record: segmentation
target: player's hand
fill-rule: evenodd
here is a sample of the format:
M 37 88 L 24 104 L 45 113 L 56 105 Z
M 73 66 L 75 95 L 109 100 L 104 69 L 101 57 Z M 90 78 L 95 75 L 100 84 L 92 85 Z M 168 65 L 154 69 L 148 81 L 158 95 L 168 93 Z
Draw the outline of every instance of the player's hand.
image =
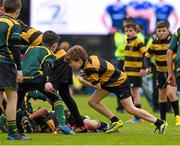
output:
M 46 83 L 45 84 L 45 90 L 48 92 L 52 92 L 54 89 L 52 83 L 48 82 Z
M 146 74 L 148 74 L 152 72 L 152 69 L 150 68 L 146 68 L 145 70 Z
M 101 84 L 99 83 L 95 85 L 93 85 L 95 89 L 99 90 L 100 88 L 101 90 Z
M 123 71 L 125 71 L 125 64 L 123 67 Z
M 175 75 L 171 74 L 169 74 L 167 80 L 168 84 L 172 86 L 176 86 L 176 80 Z
M 146 75 L 146 71 L 143 69 L 141 69 L 140 72 L 140 76 L 144 77 Z
M 18 70 L 17 73 L 16 82 L 18 83 L 22 83 L 23 81 L 23 75 L 22 70 Z

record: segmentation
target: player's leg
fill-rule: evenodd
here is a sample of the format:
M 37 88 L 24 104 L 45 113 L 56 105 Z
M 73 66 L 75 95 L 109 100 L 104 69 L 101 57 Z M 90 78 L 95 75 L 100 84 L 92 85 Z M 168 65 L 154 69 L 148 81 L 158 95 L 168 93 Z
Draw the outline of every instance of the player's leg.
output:
M 73 134 L 73 131 L 67 126 L 65 122 L 66 122 L 65 117 L 64 111 L 64 107 L 63 107 L 60 95 L 58 95 L 58 94 L 54 92 L 50 93 L 52 92 L 47 92 L 43 90 L 38 90 L 42 93 L 47 97 L 48 97 L 51 102 L 53 107 L 54 107 L 54 111 L 55 111 L 58 123 L 59 124 L 58 127 L 64 134 Z
M 168 85 L 167 88 L 167 95 L 170 101 L 172 107 L 174 111 L 174 114 L 176 118 L 176 125 L 180 125 L 180 121 L 179 108 L 179 102 L 176 95 L 176 87 L 173 87 Z
M 20 135 L 17 131 L 16 122 L 16 116 L 17 100 L 17 92 L 15 90 L 9 89 L 5 89 L 5 91 L 7 95 L 7 102 L 6 113 L 5 111 L 6 115 L 7 122 L 8 132 L 8 137 L 6 137 L 10 140 L 29 140 L 30 138 Z
M 88 129 L 87 128 L 83 121 L 82 117 L 81 116 L 77 105 L 73 98 L 72 98 L 70 93 L 68 84 L 59 84 L 59 86 L 58 90 L 61 97 L 64 102 L 68 108 L 71 113 L 73 117 L 75 122 L 75 126 L 72 128 L 74 132 L 80 133 L 87 132 Z
M 99 89 L 101 90 L 96 90 L 91 96 L 88 102 L 89 105 L 97 111 L 108 118 L 111 122 L 111 127 L 110 125 L 109 129 L 105 132 L 108 133 L 114 132 L 117 131 L 121 126 L 122 128 L 123 122 L 116 117 L 109 108 L 104 105 L 105 104 L 100 103 L 100 101 L 106 97 L 109 93 L 109 92 L 103 89 Z
M 159 131 L 159 133 L 164 134 L 167 126 L 167 123 L 165 121 L 161 120 L 158 119 L 148 112 L 142 109 L 140 109 L 134 106 L 133 101 L 132 103 L 132 98 L 130 97 L 127 98 L 123 99 L 122 98 L 121 102 L 124 107 L 128 113 L 132 114 L 141 118 L 145 120 L 155 124 Z
M 159 93 L 159 99 L 160 113 L 160 118 L 165 121 L 166 121 L 167 106 L 167 88 L 160 88 L 158 89 Z

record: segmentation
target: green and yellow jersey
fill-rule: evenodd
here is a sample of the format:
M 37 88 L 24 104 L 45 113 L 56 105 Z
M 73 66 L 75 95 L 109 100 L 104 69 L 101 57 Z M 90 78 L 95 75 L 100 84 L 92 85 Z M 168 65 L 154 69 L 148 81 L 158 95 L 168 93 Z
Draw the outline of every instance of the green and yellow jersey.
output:
M 146 51 L 146 48 L 144 44 L 141 39 L 140 39 L 136 37 L 129 39 L 127 39 L 127 43 L 125 49 L 125 64 L 124 62 L 125 67 L 125 71 L 128 76 L 140 76 L 140 71 L 143 67 L 143 56 Z
M 9 16 L 1 16 L 0 19 L 0 63 L 15 64 L 15 62 L 13 54 L 11 49 L 14 47 L 15 42 L 20 42 L 20 36 L 21 28 L 19 23 L 15 20 Z
M 145 57 L 149 58 L 149 59 L 154 56 L 155 56 L 156 67 L 157 71 L 162 72 L 166 72 L 168 71 L 167 66 L 167 61 L 166 57 L 167 57 L 166 55 L 169 43 L 170 43 L 171 37 L 172 36 L 168 36 L 166 39 L 162 40 L 161 40 L 157 37 L 153 39 L 152 43 L 149 47 L 145 55 Z
M 176 53 L 175 61 L 176 69 L 176 76 L 179 77 L 180 75 L 180 28 L 178 28 L 178 29 L 172 37 L 172 39 L 171 40 L 168 48 L 174 52 L 172 53 Z
M 100 83 L 102 87 L 109 87 L 118 86 L 125 82 L 127 77 L 125 73 L 116 68 L 114 65 L 107 61 L 97 56 L 91 55 L 93 56 L 89 56 L 82 67 L 81 74 L 84 79 L 90 82 L 94 85 Z
M 53 52 L 49 49 L 45 47 L 41 46 L 37 46 L 35 47 L 29 47 L 24 56 L 24 58 L 22 62 L 23 74 L 24 79 L 25 83 L 27 81 L 35 83 L 38 83 L 44 80 L 43 71 L 42 65 L 46 62 L 48 62 L 52 64 L 55 62 L 56 58 Z

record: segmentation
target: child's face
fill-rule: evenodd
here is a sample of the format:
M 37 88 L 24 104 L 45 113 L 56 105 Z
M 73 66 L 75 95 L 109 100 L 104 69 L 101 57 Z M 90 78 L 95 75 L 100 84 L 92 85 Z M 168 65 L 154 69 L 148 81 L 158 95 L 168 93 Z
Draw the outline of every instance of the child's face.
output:
M 126 34 L 128 38 L 132 38 L 136 36 L 137 35 L 136 31 L 132 28 L 126 28 L 125 26 L 125 34 Z
M 165 27 L 161 28 L 157 28 L 156 31 L 157 37 L 161 40 L 162 40 L 168 37 L 169 33 L 169 30 Z
M 74 70 L 79 70 L 83 64 L 83 62 L 80 58 L 78 61 L 73 60 L 69 62 L 69 66 Z
M 58 46 L 58 43 L 54 43 L 51 48 L 52 52 L 54 53 L 56 50 Z

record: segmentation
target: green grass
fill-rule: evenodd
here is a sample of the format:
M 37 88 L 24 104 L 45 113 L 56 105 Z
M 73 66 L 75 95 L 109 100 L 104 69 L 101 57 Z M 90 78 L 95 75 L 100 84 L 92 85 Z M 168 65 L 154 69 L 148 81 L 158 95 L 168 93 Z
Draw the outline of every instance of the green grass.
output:
M 154 134 L 154 126 L 147 122 L 136 124 L 125 124 L 120 130 L 120 132 L 116 133 L 109 134 L 101 133 L 94 133 L 70 135 L 66 135 L 60 134 L 56 135 L 52 134 L 29 134 L 28 136 L 32 138 L 32 140 L 30 141 L 7 141 L 6 138 L 6 134 L 0 134 L 0 145 L 180 145 L 180 126 L 175 126 L 175 119 L 173 114 L 169 113 L 167 116 L 168 125 L 167 132 L 165 135 Z M 94 119 L 99 119 L 104 121 L 109 122 L 106 118 L 101 115 L 87 105 L 88 96 L 81 96 L 77 97 L 76 95 L 75 99 L 77 103 L 82 114 L 87 115 Z M 130 116 L 129 114 L 125 113 L 126 114 L 121 114 L 117 113 L 115 109 L 116 107 L 116 98 L 114 97 L 109 96 L 103 100 L 103 103 L 112 109 L 112 110 L 118 117 L 124 121 L 126 121 Z M 150 112 L 152 112 L 151 108 L 150 108 L 145 99 L 143 99 L 143 108 L 149 111 Z M 38 101 L 34 102 L 35 106 L 38 107 L 43 105 L 49 107 L 48 104 L 41 102 Z M 156 113 L 155 116 L 157 117 L 160 115 Z

